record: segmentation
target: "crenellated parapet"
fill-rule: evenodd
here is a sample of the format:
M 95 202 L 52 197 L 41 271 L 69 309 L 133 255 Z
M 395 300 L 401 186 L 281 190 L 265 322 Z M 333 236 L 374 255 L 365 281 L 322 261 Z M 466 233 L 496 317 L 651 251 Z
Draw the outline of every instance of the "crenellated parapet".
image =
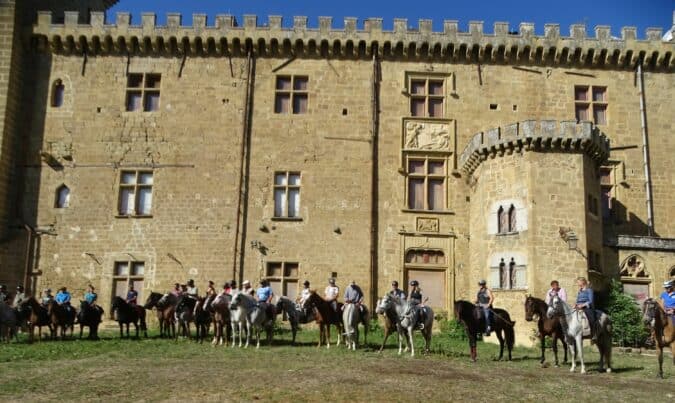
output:
M 463 174 L 470 176 L 483 161 L 489 158 L 493 158 L 518 151 L 584 152 L 599 163 L 606 161 L 610 154 L 609 140 L 592 122 L 584 121 L 578 123 L 574 121 L 536 120 L 529 120 L 511 124 L 503 127 L 499 127 L 475 134 L 464 149 L 459 158 L 459 166 Z
M 416 28 L 410 28 L 406 19 L 395 19 L 393 30 L 384 31 L 381 18 L 365 18 L 362 27 L 357 26 L 357 18 L 345 18 L 343 28 L 334 28 L 332 17 L 319 17 L 318 28 L 309 28 L 307 17 L 295 16 L 291 28 L 283 27 L 281 16 L 270 16 L 266 25 L 259 26 L 257 16 L 245 15 L 241 26 L 232 15 L 216 15 L 214 26 L 207 26 L 207 15 L 194 13 L 191 26 L 184 26 L 181 14 L 168 14 L 166 25 L 158 27 L 154 13 L 143 13 L 140 25 L 132 25 L 130 13 L 118 13 L 115 24 L 106 24 L 103 12 L 91 12 L 90 24 L 78 24 L 78 12 L 66 12 L 64 24 L 53 24 L 51 12 L 40 12 L 33 33 L 39 48 L 60 53 L 119 54 L 216 55 L 234 55 L 252 52 L 260 56 L 289 56 L 367 58 L 377 55 L 384 58 L 431 59 L 527 64 L 632 67 L 642 60 L 645 68 L 672 68 L 675 42 L 662 42 L 662 29 L 647 28 L 646 39 L 638 39 L 636 29 L 632 27 L 622 27 L 620 39 L 611 36 L 610 26 L 596 26 L 594 36 L 587 36 L 585 25 L 572 25 L 568 36 L 563 36 L 558 24 L 546 24 L 544 36 L 535 35 L 535 28 L 533 23 L 521 23 L 517 33 L 510 32 L 508 23 L 496 22 L 492 33 L 485 33 L 482 21 L 469 22 L 469 32 L 461 32 L 457 20 L 444 20 L 443 32 L 433 32 L 431 20 L 421 19 Z

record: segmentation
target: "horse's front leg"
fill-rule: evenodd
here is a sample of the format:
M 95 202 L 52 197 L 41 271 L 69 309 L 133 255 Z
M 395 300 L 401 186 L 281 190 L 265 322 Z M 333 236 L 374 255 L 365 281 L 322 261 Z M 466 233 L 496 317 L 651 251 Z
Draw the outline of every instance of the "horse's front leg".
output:
M 407 333 L 409 348 L 410 346 L 411 356 L 412 357 L 414 357 L 415 353 L 413 335 L 413 329 L 412 327 L 408 327 Z
M 658 339 L 655 339 L 656 341 L 655 345 L 656 343 L 658 362 L 659 368 L 658 373 L 658 377 L 662 379 L 663 379 L 663 368 L 662 370 L 663 362 L 663 352 L 664 346 L 662 346 Z M 674 357 L 674 364 L 675 362 L 675 355 Z M 672 346 L 671 349 L 672 351 Z
M 558 367 L 559 365 L 558 355 L 557 342 L 558 341 L 556 336 L 554 332 L 551 337 L 552 339 L 552 348 L 554 356 L 555 367 Z M 542 336 L 542 359 L 543 359 L 544 339 Z
M 578 335 L 576 338 L 575 343 L 581 369 L 580 373 L 584 374 L 586 373 L 584 360 L 583 355 L 583 339 L 581 335 Z
M 544 364 L 545 360 L 545 337 L 541 329 L 539 330 L 540 334 L 540 345 L 541 351 L 540 364 Z M 557 355 L 556 357 L 556 365 L 557 363 Z M 554 353 L 556 350 L 554 346 L 554 348 Z M 554 345 L 555 347 L 555 342 Z
M 331 326 L 332 325 L 328 324 L 326 326 L 326 343 L 328 350 L 330 347 L 330 330 Z M 338 337 L 339 339 L 339 336 Z

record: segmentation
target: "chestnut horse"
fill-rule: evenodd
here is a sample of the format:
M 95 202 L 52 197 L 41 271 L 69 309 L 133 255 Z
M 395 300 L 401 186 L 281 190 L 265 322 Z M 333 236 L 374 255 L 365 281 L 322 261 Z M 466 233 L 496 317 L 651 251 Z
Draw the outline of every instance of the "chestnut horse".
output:
M 673 364 L 675 364 L 675 318 L 666 314 L 661 304 L 649 297 L 644 303 L 643 308 L 643 321 L 651 327 L 656 346 L 659 366 L 658 376 L 663 379 L 663 351 L 665 347 L 670 346 L 673 357 Z
M 385 297 L 378 299 L 377 304 L 376 313 L 382 315 L 384 320 L 384 338 L 381 346 L 378 352 L 382 352 L 388 338 L 392 333 L 397 332 L 400 341 L 401 336 L 397 329 L 397 324 L 399 321 L 399 317 L 394 305 L 387 302 L 391 296 L 388 293 Z
M 227 343 L 232 334 L 230 324 L 230 303 L 232 299 L 231 295 L 227 294 L 225 295 L 218 295 L 210 305 L 212 320 L 214 324 L 214 337 L 211 344 L 214 346 L 217 344 L 223 345 L 224 340 L 227 345 Z M 225 336 L 224 333 L 224 328 L 225 330 Z
M 20 307 L 20 311 L 28 311 L 26 316 L 29 333 L 29 343 L 33 343 L 34 339 L 35 328 L 38 327 L 38 341 L 41 341 L 42 337 L 41 328 L 46 325 L 50 331 L 50 337 L 53 332 L 52 326 L 47 309 L 39 303 L 34 297 L 31 297 L 21 303 Z
M 162 294 L 155 292 L 151 292 L 147 299 L 143 307 L 148 310 L 155 308 L 160 330 L 160 337 L 170 337 L 175 336 L 175 319 L 174 314 L 176 306 L 178 300 L 176 296 L 170 293 L 168 294 Z
M 527 296 L 525 302 L 525 319 L 530 322 L 534 320 L 535 314 L 537 317 L 537 324 L 539 336 L 541 344 L 541 357 L 540 362 L 542 365 L 545 361 L 545 337 L 549 335 L 552 339 L 552 348 L 555 358 L 555 367 L 559 366 L 557 342 L 559 338 L 562 341 L 564 353 L 564 363 L 567 363 L 567 345 L 559 318 L 548 318 L 546 314 L 548 309 L 548 306 L 545 301 L 531 296 Z
M 135 305 L 131 305 L 118 296 L 113 299 L 111 307 L 112 311 L 116 313 L 116 321 L 118 322 L 120 331 L 120 338 L 123 338 L 123 327 L 126 323 L 126 333 L 127 337 L 130 337 L 129 332 L 129 324 L 133 322 L 136 332 L 136 338 L 139 338 L 139 321 L 140 323 L 140 328 L 144 333 L 144 334 L 147 339 L 147 328 L 145 318 L 145 309 L 141 306 Z
M 477 358 L 476 343 L 478 334 L 483 332 L 485 328 L 485 319 L 482 313 L 482 309 L 467 301 L 459 300 L 454 303 L 455 318 L 463 324 L 468 337 L 471 353 L 471 359 L 475 362 Z M 503 359 L 504 345 L 506 344 L 508 351 L 508 361 L 512 360 L 512 351 L 515 341 L 514 327 L 515 322 L 511 321 L 510 315 L 504 309 L 492 308 L 494 315 L 494 322 L 492 328 L 498 338 L 500 346 L 500 354 L 498 360 Z
M 332 325 L 336 326 L 338 332 L 337 339 L 337 345 L 339 345 L 341 340 L 341 335 L 343 331 L 341 317 L 341 313 L 343 304 L 339 303 L 337 312 L 332 308 L 331 303 L 320 297 L 313 289 L 304 304 L 304 308 L 307 309 L 313 307 L 315 310 L 315 319 L 320 328 L 320 335 L 317 347 L 319 347 L 325 342 L 328 349 L 330 346 L 330 326 Z
M 51 323 L 52 339 L 56 339 L 59 329 L 61 330 L 60 334 L 61 340 L 65 339 L 68 327 L 71 329 L 71 337 L 73 336 L 74 326 L 74 322 L 76 315 L 75 309 L 71 306 L 69 308 L 64 305 L 60 305 L 53 300 L 50 300 L 47 307 L 47 311 Z

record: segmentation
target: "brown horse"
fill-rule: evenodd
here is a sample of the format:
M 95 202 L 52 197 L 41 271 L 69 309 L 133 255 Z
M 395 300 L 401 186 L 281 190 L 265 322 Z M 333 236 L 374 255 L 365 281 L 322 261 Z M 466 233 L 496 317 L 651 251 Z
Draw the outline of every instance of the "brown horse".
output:
M 178 300 L 176 296 L 170 293 L 165 295 L 155 292 L 151 292 L 147 299 L 143 307 L 149 310 L 156 309 L 156 314 L 160 329 L 160 337 L 171 337 L 175 336 L 176 329 L 175 322 L 175 318 L 174 314 Z
M 214 337 L 212 343 L 213 347 L 217 344 L 223 345 L 224 340 L 226 344 L 231 336 L 230 317 L 230 311 L 229 306 L 232 299 L 232 295 L 226 295 L 224 296 L 218 296 L 210 305 L 212 320 L 214 324 Z M 226 328 L 225 335 L 222 332 Z
M 564 363 L 567 363 L 567 345 L 565 341 L 563 330 L 558 317 L 550 319 L 547 315 L 548 306 L 545 301 L 531 296 L 527 296 L 525 302 L 525 319 L 530 322 L 534 320 L 536 315 L 539 336 L 541 345 L 541 357 L 540 362 L 542 365 L 545 361 L 545 337 L 549 335 L 552 339 L 552 348 L 555 358 L 555 367 L 559 366 L 557 343 L 558 339 L 562 340 L 564 353 Z
M 50 331 L 50 337 L 53 333 L 52 326 L 47 309 L 39 303 L 37 301 L 34 297 L 30 297 L 30 298 L 22 302 L 19 308 L 20 311 L 24 312 L 29 332 L 29 343 L 33 343 L 34 339 L 35 328 L 37 327 L 38 331 L 38 341 L 42 340 L 42 334 L 41 330 L 43 326 L 47 326 Z
M 120 334 L 120 338 L 124 337 L 123 332 L 123 327 L 126 323 L 126 334 L 129 339 L 129 324 L 133 322 L 136 332 L 136 338 L 139 338 L 139 321 L 140 323 L 140 330 L 144 332 L 144 335 L 147 339 L 147 328 L 145 318 L 146 314 L 145 309 L 141 306 L 128 304 L 122 297 L 115 296 L 111 305 L 111 310 L 116 313 L 115 318 L 119 325 Z
M 675 364 L 675 325 L 673 317 L 669 317 L 664 310 L 661 304 L 650 297 L 644 302 L 643 309 L 643 321 L 650 326 L 654 338 L 657 351 L 659 367 L 658 376 L 663 379 L 663 351 L 665 347 L 670 346 L 673 357 L 673 364 Z
M 313 289 L 304 304 L 304 309 L 314 308 L 316 313 L 315 319 L 320 328 L 320 335 L 317 347 L 320 347 L 325 342 L 328 349 L 330 346 L 330 326 L 333 325 L 337 328 L 338 333 L 337 340 L 337 345 L 340 345 L 341 337 L 343 330 L 341 317 L 342 305 L 344 304 L 339 303 L 337 312 L 332 308 L 331 303 L 321 298 Z
M 385 308 L 382 304 L 382 298 L 377 301 L 376 313 L 382 315 L 384 322 L 384 338 L 381 346 L 378 352 L 382 352 L 387 341 L 389 336 L 393 333 L 397 331 L 398 316 L 393 306 Z
M 212 321 L 210 312 L 205 309 L 206 299 L 205 297 L 198 298 L 193 311 L 194 315 L 194 319 L 196 330 L 196 337 L 195 341 L 202 343 L 208 335 L 211 321 Z
M 476 343 L 478 334 L 482 332 L 485 327 L 485 319 L 481 309 L 475 305 L 467 301 L 460 300 L 454 302 L 455 318 L 463 324 L 469 340 L 472 361 L 476 362 L 477 356 Z M 500 354 L 498 360 L 502 359 L 504 351 L 505 342 L 508 349 L 508 360 L 512 360 L 512 351 L 515 341 L 514 327 L 515 322 L 511 321 L 508 312 L 502 309 L 492 308 L 494 315 L 494 322 L 492 327 L 499 341 L 500 347 Z
M 60 336 L 63 341 L 66 337 L 67 329 L 70 328 L 71 332 L 71 337 L 73 337 L 74 323 L 76 315 L 76 310 L 72 307 L 58 304 L 56 301 L 52 300 L 48 304 L 47 309 L 48 315 L 50 319 L 51 325 L 52 339 L 56 339 L 59 335 L 57 334 L 60 328 Z

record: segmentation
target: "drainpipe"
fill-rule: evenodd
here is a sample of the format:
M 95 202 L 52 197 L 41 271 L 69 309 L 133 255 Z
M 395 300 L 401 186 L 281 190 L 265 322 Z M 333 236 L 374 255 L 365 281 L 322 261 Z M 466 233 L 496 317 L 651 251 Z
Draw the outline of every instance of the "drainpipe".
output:
M 247 191 L 244 188 L 247 182 L 245 169 L 249 165 L 245 162 L 248 157 L 248 143 L 250 126 L 251 110 L 252 78 L 253 65 L 252 50 L 249 48 L 247 56 L 247 66 L 246 87 L 244 103 L 242 130 L 240 152 L 240 174 L 238 186 L 237 218 L 235 232 L 235 240 L 233 249 L 233 259 L 232 278 L 241 283 L 242 279 L 238 279 L 237 274 L 238 268 L 241 277 L 243 274 L 243 258 L 245 237 L 244 230 L 240 231 L 244 214 L 242 206 L 244 203 L 244 198 L 248 197 Z M 243 226 L 247 225 L 244 221 Z
M 378 193 L 378 182 L 379 178 L 378 165 L 378 143 L 379 121 L 379 102 L 380 78 L 380 65 L 377 56 L 377 47 L 373 46 L 373 62 L 371 102 L 372 121 L 371 150 L 372 154 L 371 161 L 371 186 L 370 249 L 370 282 L 371 306 L 375 306 L 377 302 L 378 278 L 378 225 L 379 221 L 378 206 L 379 202 Z
M 30 279 L 31 269 L 32 265 L 30 261 L 31 249 L 33 238 L 34 232 L 32 228 L 27 224 L 23 224 L 27 234 L 27 239 L 25 259 L 25 263 L 23 279 L 23 286 L 26 293 L 30 291 Z
M 639 60 L 637 67 L 637 82 L 639 91 L 640 103 L 641 130 L 643 143 L 642 147 L 643 151 L 643 160 L 645 180 L 645 184 L 647 215 L 648 235 L 653 236 L 654 232 L 653 211 L 652 188 L 649 164 L 648 135 L 646 116 L 644 86 L 642 64 L 642 60 Z

